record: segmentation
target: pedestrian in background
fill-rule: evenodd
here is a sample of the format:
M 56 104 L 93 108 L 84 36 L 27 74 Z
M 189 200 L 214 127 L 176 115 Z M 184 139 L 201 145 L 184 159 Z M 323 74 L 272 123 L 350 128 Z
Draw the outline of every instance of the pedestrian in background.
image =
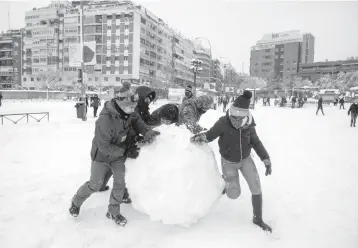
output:
M 356 121 L 358 114 L 358 105 L 355 101 L 350 107 L 348 111 L 348 115 L 351 115 L 351 122 L 350 126 L 356 127 Z
M 321 96 L 320 96 L 318 101 L 318 105 L 316 113 L 317 116 L 319 111 L 320 109 L 322 113 L 324 115 L 325 115 L 323 111 L 323 100 Z
M 98 107 L 101 106 L 101 100 L 99 99 L 97 94 L 96 94 L 92 97 L 91 101 L 91 105 L 93 108 L 93 114 L 96 119 L 97 115 Z

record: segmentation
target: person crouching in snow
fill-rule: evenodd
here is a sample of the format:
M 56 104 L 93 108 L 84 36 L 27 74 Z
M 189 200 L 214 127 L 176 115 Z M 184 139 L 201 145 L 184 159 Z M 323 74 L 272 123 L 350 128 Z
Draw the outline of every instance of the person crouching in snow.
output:
M 150 125 L 150 126 L 157 127 L 163 124 L 168 125 L 179 122 L 178 121 L 179 115 L 179 106 L 178 106 L 174 104 L 166 104 L 152 112 L 151 117 L 153 121 Z
M 353 103 L 350 107 L 348 111 L 348 115 L 351 115 L 351 122 L 350 126 L 356 127 L 356 121 L 358 114 L 358 105 L 357 103 Z
M 144 134 L 144 141 L 151 142 L 156 135 L 154 131 L 149 128 L 134 111 L 139 97 L 131 92 L 129 88 L 124 86 L 120 89 L 119 97 L 106 102 L 95 124 L 95 135 L 92 142 L 91 155 L 91 171 L 90 180 L 84 183 L 78 190 L 72 199 L 71 205 L 69 211 L 72 216 L 77 217 L 80 211 L 80 208 L 86 199 L 87 199 L 94 193 L 100 190 L 106 173 L 111 170 L 114 176 L 113 186 L 109 201 L 108 210 L 106 216 L 117 224 L 123 226 L 127 223 L 127 219 L 120 214 L 120 206 L 125 190 L 125 160 L 127 157 L 135 159 L 139 154 L 138 150 L 134 151 L 127 151 L 125 144 L 126 137 L 132 125 Z
M 238 169 L 242 174 L 249 186 L 252 195 L 253 215 L 253 223 L 257 225 L 266 231 L 272 231 L 271 227 L 264 222 L 262 218 L 262 193 L 259 175 L 252 157 L 250 155 L 252 147 L 266 166 L 266 176 L 272 173 L 270 158 L 264 146 L 260 140 L 256 132 L 254 119 L 249 111 L 250 99 L 253 94 L 249 91 L 244 91 L 243 95 L 239 96 L 227 112 L 225 116 L 221 117 L 214 125 L 211 129 L 204 133 L 197 134 L 191 138 L 191 141 L 199 143 L 206 142 L 211 142 L 219 137 L 218 143 L 220 149 L 223 177 L 226 183 L 225 192 L 229 198 L 236 199 L 240 196 L 241 192 Z
M 206 130 L 198 124 L 199 121 L 202 115 L 208 111 L 211 107 L 213 103 L 213 101 L 212 97 L 205 95 L 203 95 L 197 98 L 194 97 L 187 100 L 182 103 L 179 107 L 179 113 L 177 125 L 185 124 L 190 131 L 194 134 L 196 134 L 204 130 Z

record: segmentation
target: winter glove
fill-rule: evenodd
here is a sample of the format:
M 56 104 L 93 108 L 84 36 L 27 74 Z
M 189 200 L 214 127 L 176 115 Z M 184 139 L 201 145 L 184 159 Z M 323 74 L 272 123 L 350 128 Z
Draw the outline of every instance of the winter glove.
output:
M 126 153 L 126 157 L 129 158 L 135 159 L 139 156 L 139 152 L 140 148 L 138 146 L 134 146 L 134 147 L 127 150 Z
M 197 134 L 190 138 L 190 141 L 196 143 L 205 143 L 207 142 L 206 133 L 199 133 L 201 134 Z
M 144 134 L 143 140 L 145 143 L 149 143 L 153 142 L 153 141 L 155 137 L 156 136 L 160 134 L 160 132 L 149 129 L 150 130 L 147 130 Z
M 265 176 L 271 175 L 272 171 L 272 167 L 271 162 L 269 159 L 264 159 L 263 161 L 265 165 L 266 169 L 265 175 L 267 175 Z

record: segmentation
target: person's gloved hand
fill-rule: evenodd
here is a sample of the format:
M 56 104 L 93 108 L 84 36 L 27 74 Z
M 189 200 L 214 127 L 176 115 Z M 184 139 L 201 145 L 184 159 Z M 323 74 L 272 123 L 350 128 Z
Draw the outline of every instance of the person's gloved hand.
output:
M 271 175 L 272 171 L 272 165 L 270 159 L 264 159 L 263 161 L 265 165 L 266 169 L 265 175 L 267 175 L 265 176 Z
M 134 147 L 127 150 L 126 153 L 126 157 L 129 158 L 136 159 L 139 155 L 140 148 L 138 146 L 134 146 Z
M 206 133 L 199 133 L 201 134 L 197 134 L 190 138 L 190 141 L 196 143 L 203 143 L 207 142 Z
M 149 129 L 150 130 L 147 130 L 144 134 L 143 140 L 145 143 L 149 143 L 153 142 L 153 141 L 155 137 L 156 136 L 160 134 L 160 132 Z

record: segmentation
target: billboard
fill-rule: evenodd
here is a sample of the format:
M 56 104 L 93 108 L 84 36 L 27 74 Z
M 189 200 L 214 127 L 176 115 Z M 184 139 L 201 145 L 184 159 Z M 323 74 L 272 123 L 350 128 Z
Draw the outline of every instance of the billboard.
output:
M 95 65 L 96 63 L 96 42 L 94 41 L 90 41 L 88 42 L 84 42 L 83 47 L 83 61 L 85 65 Z M 82 61 L 81 44 L 79 43 L 74 43 L 69 45 L 69 65 L 72 66 L 76 67 L 80 66 Z
M 298 30 L 295 30 L 291 31 L 276 33 L 265 34 L 261 40 L 257 41 L 257 44 L 273 43 L 283 41 L 300 41 L 302 40 L 302 36 L 300 31 Z

